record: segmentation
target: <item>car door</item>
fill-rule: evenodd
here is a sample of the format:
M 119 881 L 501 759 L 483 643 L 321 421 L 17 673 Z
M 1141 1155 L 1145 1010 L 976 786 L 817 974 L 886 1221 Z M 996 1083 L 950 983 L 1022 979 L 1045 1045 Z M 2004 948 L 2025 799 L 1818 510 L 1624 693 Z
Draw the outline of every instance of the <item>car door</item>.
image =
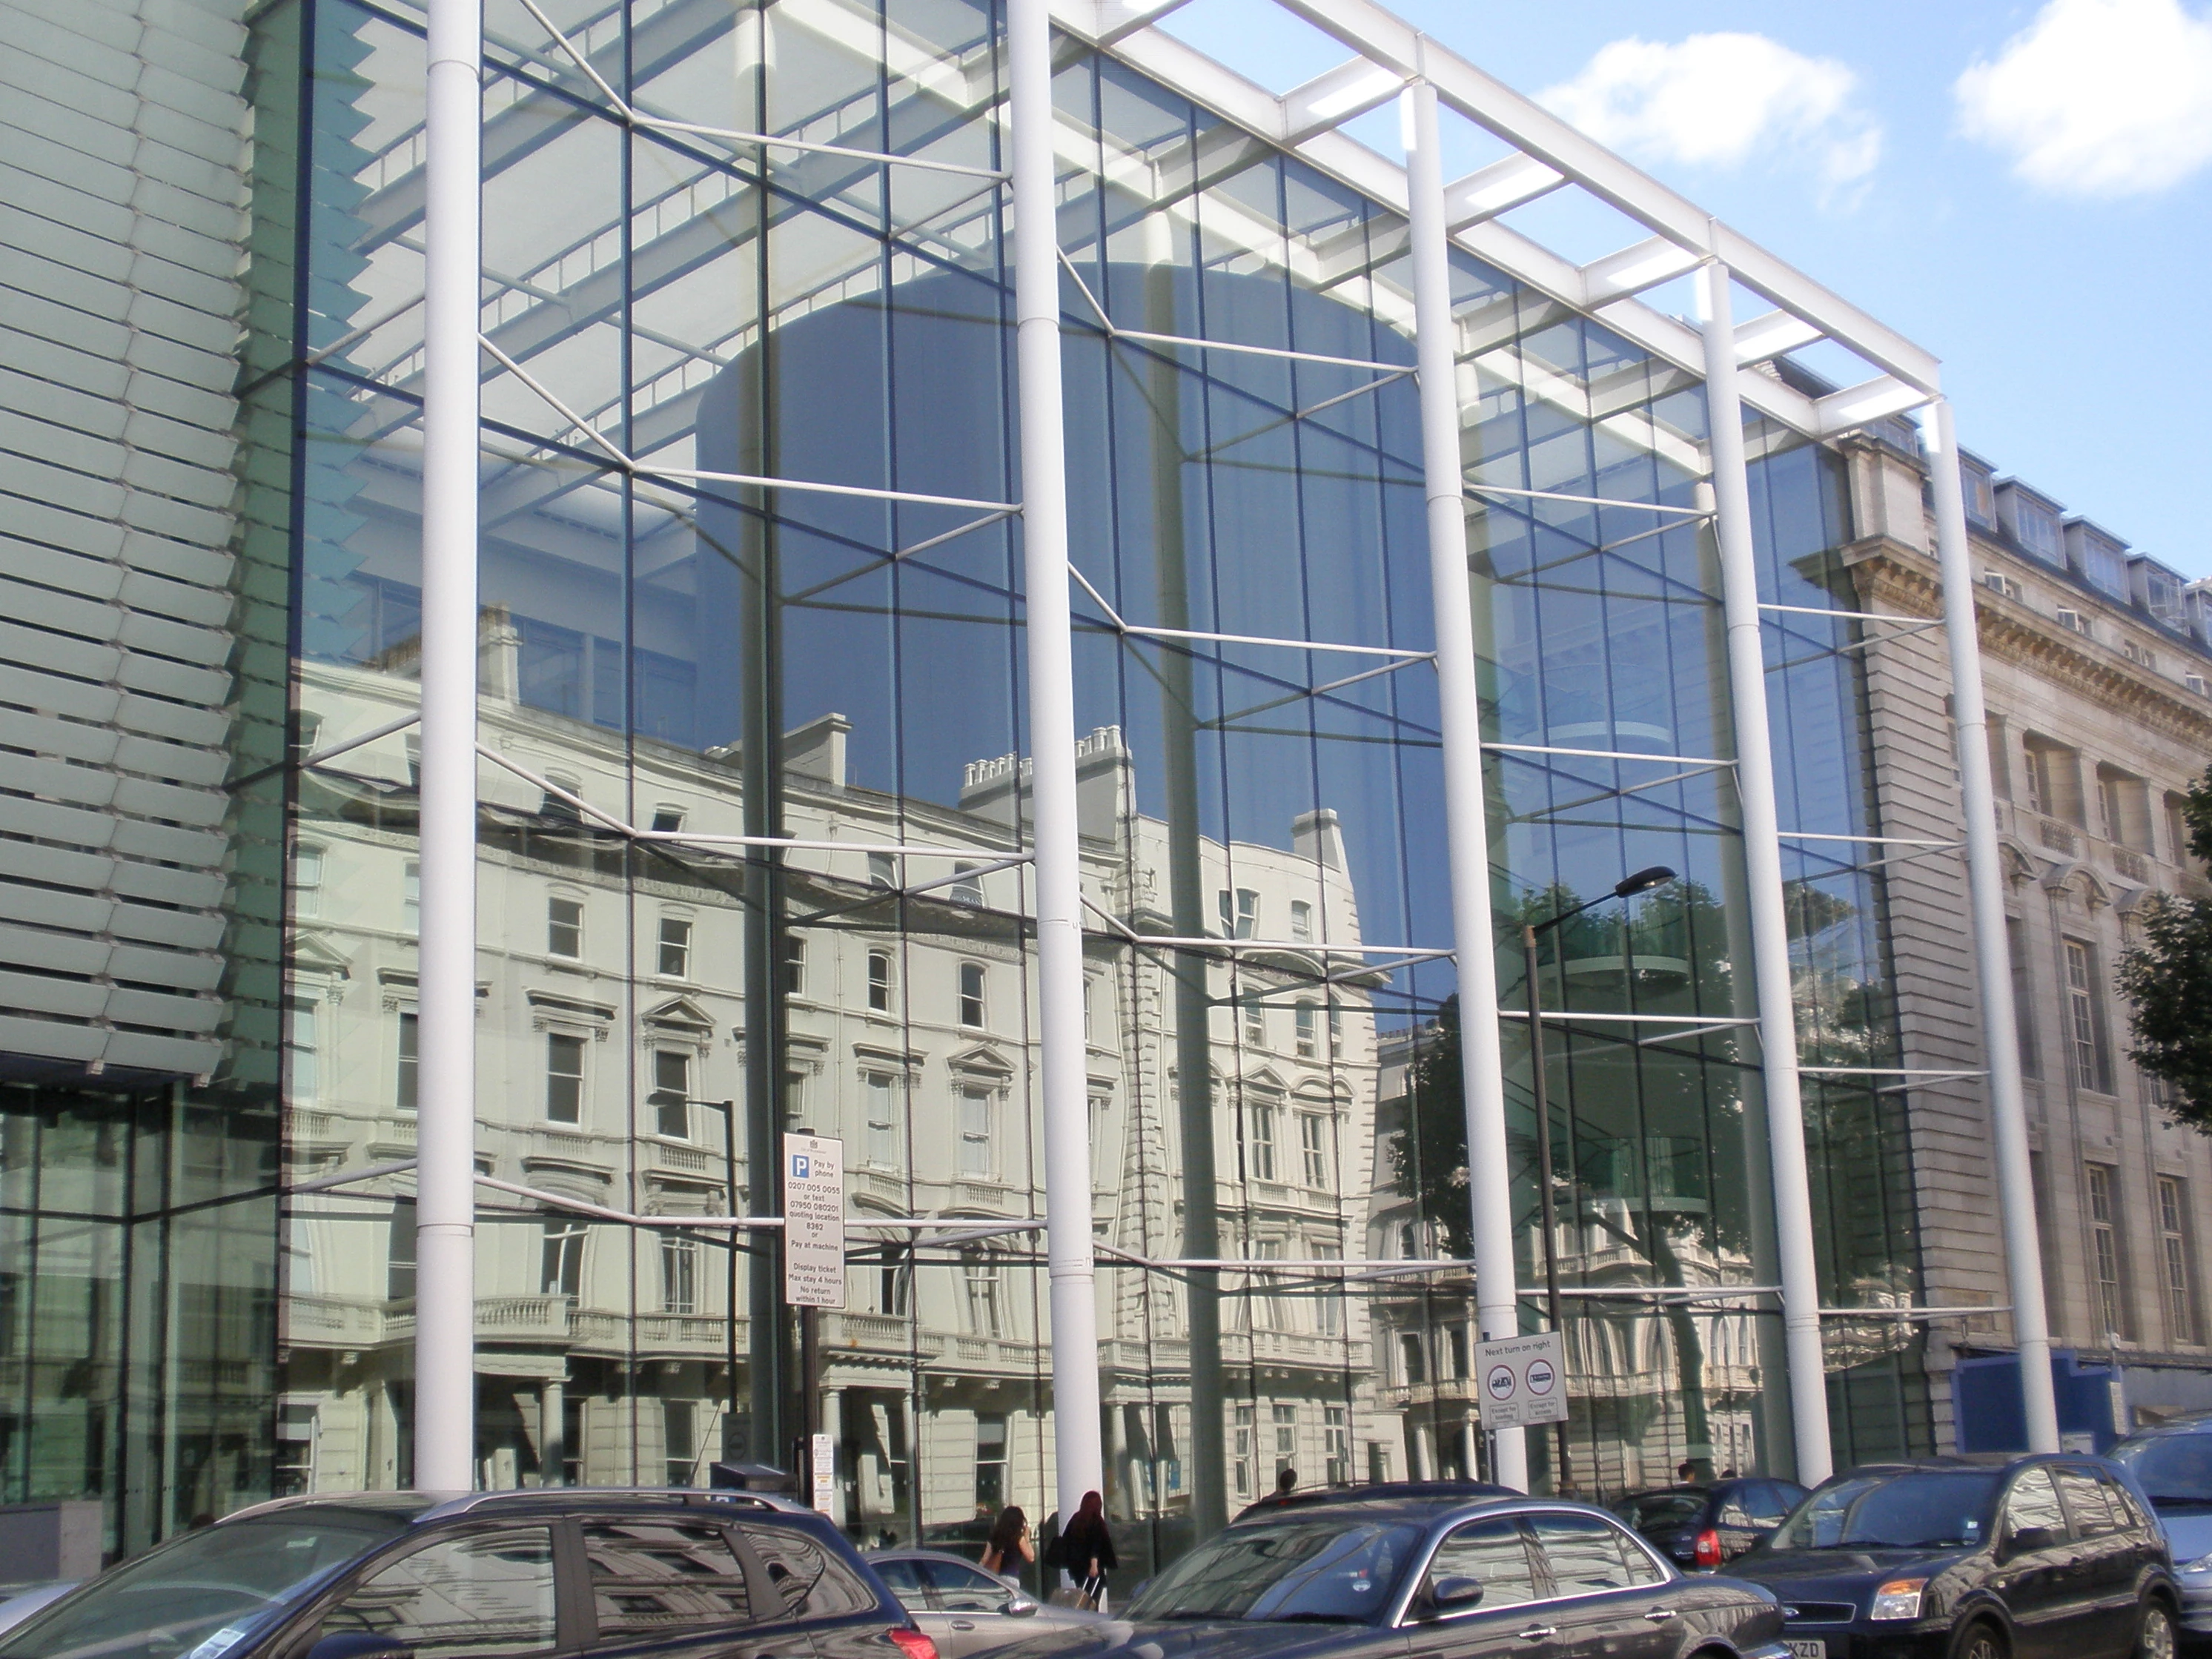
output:
M 573 1612 L 562 1630 L 553 1527 L 549 1524 L 486 1526 L 434 1532 L 417 1548 L 379 1564 L 325 1612 L 297 1652 L 358 1656 L 406 1655 L 414 1659 L 526 1659 L 579 1645 L 588 1635 Z
M 942 1608 L 951 1644 L 939 1640 L 941 1659 L 957 1659 L 1018 1640 L 1036 1628 L 1035 1613 L 1018 1618 L 1007 1613 L 1015 1594 L 1001 1580 L 975 1567 L 950 1560 L 929 1559 L 919 1563 L 931 1588 L 933 1605 Z
M 2050 1467 L 2038 1463 L 2019 1469 L 2008 1490 L 1998 1524 L 1990 1587 L 2003 1600 L 2014 1626 L 2013 1659 L 2077 1659 L 2071 1650 L 2072 1627 L 2080 1618 L 2074 1541 Z
M 1561 1659 L 1656 1659 L 1674 1650 L 1678 1614 L 1664 1592 L 1671 1582 L 1613 1522 L 1592 1513 L 1559 1510 L 1534 1512 L 1523 1516 L 1549 1580 L 1548 1621 L 1557 1625 Z
M 579 1518 L 584 1583 L 593 1619 L 594 1654 L 646 1659 L 813 1659 L 813 1648 L 804 1628 L 769 1602 L 725 1524 L 707 1518 L 607 1515 Z
M 814 1537 L 795 1520 L 787 1523 L 741 1520 L 738 1530 L 763 1571 L 769 1595 L 780 1605 L 781 1616 L 799 1621 L 817 1659 L 901 1659 L 901 1650 L 888 1635 L 888 1623 L 897 1617 L 896 1609 L 883 1607 L 875 1590 L 826 1542 Z
M 2116 1514 L 2098 1471 L 2092 1468 L 2060 1465 L 2052 1470 L 2075 1542 L 2075 1564 L 2073 1570 L 2080 1633 L 2074 1650 L 2083 1659 L 2124 1659 L 2134 1644 L 2134 1607 L 2138 1558 L 2136 1542 L 2128 1531 L 2125 1506 Z
M 1723 1563 L 1751 1548 L 1758 1540 L 1760 1529 L 1750 1507 L 1752 1500 L 1762 1483 L 1745 1481 L 1724 1486 L 1715 1493 L 1711 1523 L 1718 1537 L 1720 1559 Z
M 1546 1600 L 1535 1561 L 1518 1520 L 1510 1515 L 1470 1521 L 1453 1529 L 1437 1546 L 1407 1610 L 1405 1625 L 1409 1659 L 1559 1659 L 1565 1652 Z M 1463 1601 L 1440 1595 L 1472 1581 L 1482 1586 L 1479 1599 Z

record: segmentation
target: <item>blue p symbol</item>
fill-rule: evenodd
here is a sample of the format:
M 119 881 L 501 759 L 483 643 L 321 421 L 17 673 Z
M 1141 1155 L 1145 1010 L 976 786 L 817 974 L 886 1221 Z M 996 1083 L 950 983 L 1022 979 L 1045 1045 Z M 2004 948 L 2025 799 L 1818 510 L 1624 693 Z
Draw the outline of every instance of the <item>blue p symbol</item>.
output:
M 810 1177 L 810 1163 L 807 1154 L 793 1154 L 792 1158 L 792 1174 L 794 1180 L 804 1180 Z

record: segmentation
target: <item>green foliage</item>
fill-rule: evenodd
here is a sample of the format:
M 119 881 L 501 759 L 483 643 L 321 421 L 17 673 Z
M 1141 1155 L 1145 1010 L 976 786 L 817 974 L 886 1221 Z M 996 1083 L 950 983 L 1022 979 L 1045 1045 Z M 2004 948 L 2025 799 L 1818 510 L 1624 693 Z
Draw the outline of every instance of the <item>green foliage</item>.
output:
M 2171 1091 L 2167 1109 L 2174 1119 L 2212 1134 L 2212 901 L 2159 895 L 2141 910 L 2142 942 L 2123 957 L 2117 979 L 2130 1003 L 2136 1064 L 2144 1071 L 2166 1081 Z M 2199 860 L 2212 865 L 2212 766 L 2191 788 L 2181 809 L 2190 832 L 2190 852 Z

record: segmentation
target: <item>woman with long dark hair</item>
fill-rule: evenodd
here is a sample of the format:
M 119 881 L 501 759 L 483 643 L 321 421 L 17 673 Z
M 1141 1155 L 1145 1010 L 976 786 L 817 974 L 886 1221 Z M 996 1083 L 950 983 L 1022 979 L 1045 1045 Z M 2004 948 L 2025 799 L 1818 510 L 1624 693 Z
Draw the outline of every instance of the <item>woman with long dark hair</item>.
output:
M 986 1571 L 1018 1577 L 1022 1565 L 1035 1560 L 1035 1550 L 1030 1540 L 1029 1528 L 1024 1510 L 1018 1505 L 1010 1505 L 1001 1511 L 992 1529 L 981 1563 Z

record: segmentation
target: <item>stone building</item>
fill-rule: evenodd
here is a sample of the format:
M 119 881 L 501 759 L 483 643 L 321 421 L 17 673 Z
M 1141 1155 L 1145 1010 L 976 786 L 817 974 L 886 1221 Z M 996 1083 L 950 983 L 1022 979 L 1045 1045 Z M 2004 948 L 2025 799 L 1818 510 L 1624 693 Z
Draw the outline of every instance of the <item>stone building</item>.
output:
M 2178 802 L 2212 762 L 2212 638 L 2182 576 L 1970 454 L 1963 470 L 2008 890 L 2008 921 L 2047 1288 L 2065 1431 L 2098 1439 L 2165 1413 L 2212 1407 L 2212 1361 L 2202 1243 L 2212 1224 L 2212 1140 L 2165 1117 L 2160 1085 L 2131 1064 L 2127 1011 L 2112 982 L 2140 906 L 2154 893 L 2207 894 L 2206 872 L 2189 857 Z M 1910 1058 L 1913 1157 L 1929 1303 L 2000 1310 L 2005 1300 L 1978 1076 L 1978 1054 L 1957 855 L 1947 844 L 1887 848 L 1899 1013 Z M 1906 842 L 1955 842 L 1959 807 L 1947 727 L 1940 638 L 1912 622 L 1936 613 L 1922 468 L 1911 432 L 1891 425 L 1851 447 L 1859 538 L 1849 556 L 1867 607 L 1905 620 L 1871 624 L 1865 654 L 1885 822 Z M 1931 1321 L 1929 1364 L 1955 1379 L 1935 1398 L 1961 1446 L 2006 1445 L 2017 1431 L 2000 1311 Z

